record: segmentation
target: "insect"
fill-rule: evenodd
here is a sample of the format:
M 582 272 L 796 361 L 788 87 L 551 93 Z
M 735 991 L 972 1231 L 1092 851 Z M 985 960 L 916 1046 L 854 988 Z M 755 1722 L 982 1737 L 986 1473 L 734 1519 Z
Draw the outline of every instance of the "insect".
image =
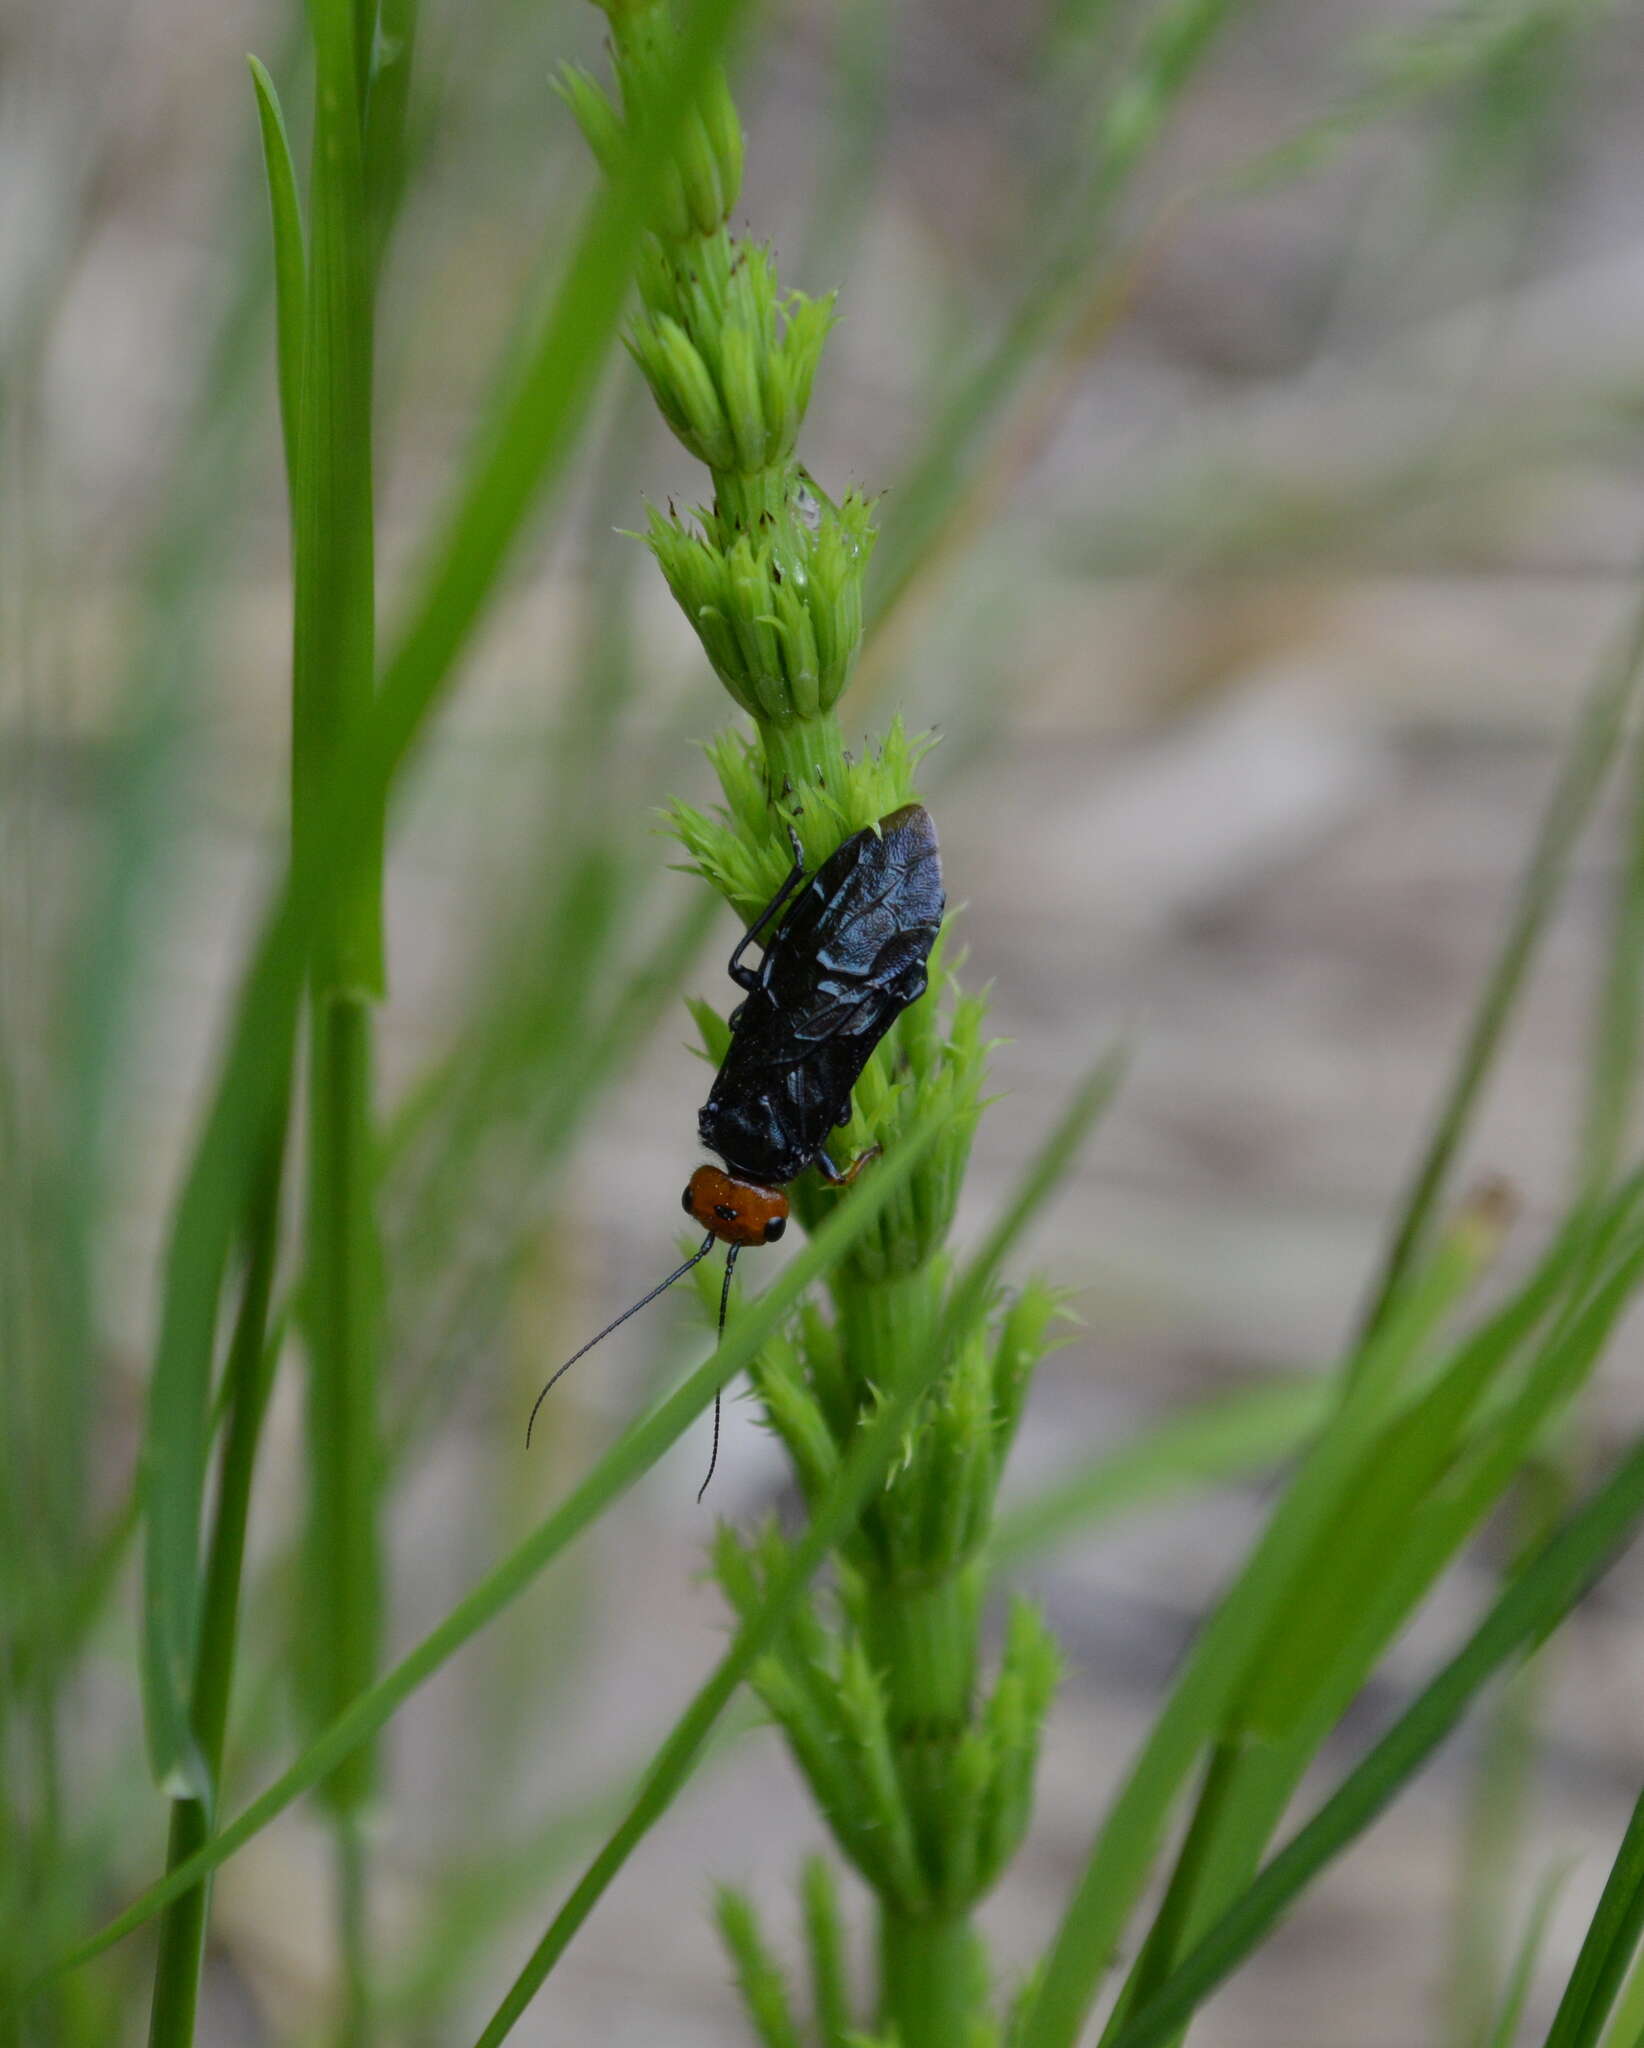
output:
M 551 1386 L 581 1357 L 705 1258 L 719 1241 L 728 1247 L 718 1318 L 722 1337 L 735 1261 L 743 1248 L 775 1242 L 783 1235 L 791 1206 L 785 1188 L 813 1164 L 833 1185 L 848 1185 L 875 1154 L 869 1150 L 841 1169 L 825 1150 L 830 1134 L 850 1122 L 852 1090 L 876 1046 L 901 1012 L 926 992 L 928 961 L 945 908 L 935 823 L 922 805 L 908 804 L 847 839 L 807 881 L 802 846 L 790 824 L 794 863 L 777 892 L 737 943 L 727 969 L 745 996 L 730 1018 L 731 1042 L 697 1121 L 701 1142 L 725 1162 L 698 1166 L 684 1190 L 681 1207 L 706 1233 L 698 1250 L 557 1369 L 538 1396 L 526 1434 Z M 717 1463 L 721 1405 L 716 1395 L 712 1454 L 704 1493 Z M 764 946 L 757 968 L 743 957 L 756 942 Z M 769 938 L 760 938 L 788 906 Z

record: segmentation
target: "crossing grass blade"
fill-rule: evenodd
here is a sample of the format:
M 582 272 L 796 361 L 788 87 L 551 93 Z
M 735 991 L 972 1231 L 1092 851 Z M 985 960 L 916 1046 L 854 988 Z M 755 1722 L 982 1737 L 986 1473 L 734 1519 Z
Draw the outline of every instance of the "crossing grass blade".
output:
M 301 386 L 302 339 L 306 317 L 307 261 L 300 199 L 287 128 L 274 81 L 259 59 L 248 58 L 257 104 L 273 233 L 277 364 L 280 415 L 288 480 L 296 475 L 297 426 Z
M 835 1482 L 815 1506 L 803 1536 L 796 1542 L 721 1661 L 681 1715 L 644 1776 L 628 1814 L 597 1853 L 478 2038 L 475 2048 L 494 2048 L 506 2038 L 628 1857 L 686 1784 L 717 1718 L 797 1606 L 815 1572 L 854 1522 L 870 1489 L 881 1480 L 926 1396 L 986 1309 L 1001 1266 L 1033 1217 L 1060 1181 L 1117 1088 L 1123 1061 L 1111 1055 L 1086 1080 L 1025 1175 L 1007 1207 L 956 1285 L 927 1355 L 888 1396 L 858 1435 Z
M 1117 1450 L 1106 1451 L 1062 1479 L 1053 1479 L 999 1520 L 987 1550 L 991 1568 L 1002 1571 L 1087 1533 L 1119 1515 L 1130 1514 L 1176 1494 L 1249 1476 L 1271 1468 L 1301 1448 L 1322 1424 L 1338 1396 L 1336 1387 L 1322 1374 L 1315 1378 L 1276 1381 L 1200 1405 L 1141 1433 Z
M 1297 1573 L 1293 1597 L 1251 1657 L 1250 1672 L 1221 1730 L 1166 1896 L 1104 2039 L 1110 2043 L 1163 1982 L 1187 1946 L 1249 1882 L 1307 1768 L 1388 1645 L 1523 1467 L 1552 1416 L 1584 1386 L 1644 1269 L 1637 1182 L 1618 1193 L 1597 1225 L 1581 1220 L 1567 1229 L 1521 1296 L 1464 1343 L 1395 1422 L 1371 1441 L 1308 1565 Z M 1595 1240 L 1604 1245 L 1607 1264 L 1595 1268 L 1590 1255 Z M 1547 1325 L 1538 1345 L 1520 1357 L 1539 1322 Z
M 1586 1384 L 1644 1269 L 1644 1238 L 1638 1228 L 1639 1189 L 1636 1183 L 1611 1205 L 1613 1216 L 1632 1227 L 1618 1240 L 1612 1262 L 1595 1276 L 1580 1234 L 1565 1236 L 1530 1295 L 1532 1303 L 1545 1294 L 1547 1273 L 1567 1276 L 1574 1293 L 1538 1346 L 1525 1351 L 1527 1329 L 1501 1343 L 1502 1320 L 1493 1319 L 1372 1446 L 1299 1584 L 1332 1587 L 1329 1602 L 1302 1597 L 1263 1646 L 1240 1712 L 1250 1732 L 1280 1743 L 1306 1730 L 1310 1745 L 1318 1740 L 1406 1617 L 1511 1483 L 1548 1423 Z
M 517 374 L 509 377 L 370 708 L 341 739 L 312 810 L 312 827 L 263 926 L 244 979 L 216 1087 L 175 1208 L 166 1256 L 143 1477 L 149 1556 L 142 1681 L 152 1763 L 168 1790 L 204 1796 L 205 1774 L 189 1731 L 187 1709 L 199 1591 L 198 1544 L 205 1475 L 211 1361 L 222 1285 L 235 1219 L 244 1214 L 257 1135 L 269 1108 L 279 1048 L 291 1028 L 311 944 L 322 927 L 331 873 L 348 867 L 370 845 L 374 818 L 420 739 L 540 497 L 564 473 L 620 318 L 656 175 L 674 146 L 701 82 L 747 11 L 748 0 L 701 0 L 679 42 L 671 90 L 589 210 L 556 293 Z
M 1432 1230 L 1458 1158 L 1524 992 L 1545 931 L 1567 883 L 1575 849 L 1614 761 L 1644 665 L 1644 608 L 1640 608 L 1617 651 L 1603 665 L 1576 720 L 1498 950 L 1465 1033 L 1462 1047 L 1390 1235 L 1388 1248 L 1363 1318 L 1363 1329 L 1373 1330 L 1388 1310 Z
M 1644 1798 L 1642 1794 L 1632 1813 L 1547 2038 L 1545 2048 L 1597 2048 L 1606 2021 L 1618 1995 L 1644 1929 Z
M 538 1235 L 538 1191 L 584 1127 L 595 1103 L 656 1023 L 701 947 L 717 906 L 698 892 L 676 911 L 591 1022 L 566 996 L 565 951 L 550 939 L 524 979 L 476 1022 L 459 1054 L 443 1058 L 418 1085 L 394 1131 L 386 1172 L 391 1263 L 401 1284 L 390 1304 L 392 1347 L 400 1363 L 386 1456 L 392 1467 L 427 1429 L 453 1390 L 444 1364 L 457 1349 L 473 1343 L 477 1326 L 501 1311 L 509 1278 L 528 1260 Z M 417 1260 L 392 1254 L 414 1246 L 423 1264 L 449 1281 L 453 1255 L 466 1267 L 433 1303 L 414 1283 Z M 481 1208 L 504 1222 L 477 1247 L 463 1228 Z M 608 945 L 611 935 L 601 922 L 596 940 Z M 508 1150 L 499 1157 L 498 1139 L 504 1133 Z
M 279 1235 L 280 1197 L 288 1116 L 283 1101 L 271 1121 L 260 1185 L 247 1222 L 246 1275 L 224 1376 L 228 1420 L 209 1546 L 191 1722 L 214 1785 L 219 1780 L 233 1688 L 247 1523 L 262 1420 L 273 1376 L 264 1363 Z M 173 1902 L 162 1919 L 151 2002 L 149 2048 L 190 2048 L 194 2038 L 210 1885 L 203 1882 Z M 173 1802 L 167 1853 L 167 1866 L 181 1863 L 209 1838 L 211 1813 L 202 1802 Z
M 50 1964 L 36 1981 L 59 1977 L 112 1946 L 235 1853 L 387 1722 L 405 1701 L 520 1595 L 605 1509 L 652 1467 L 707 1406 L 715 1392 L 746 1365 L 810 1285 L 834 1264 L 870 1226 L 941 1131 L 940 1121 L 932 1117 L 914 1125 L 904 1143 L 863 1178 L 850 1201 L 841 1203 L 766 1292 L 727 1328 L 725 1339 L 712 1356 L 611 1448 L 578 1487 L 407 1656 L 344 1711 L 261 1796 L 217 1832 L 211 1843 L 148 1890 L 107 1926 Z
M 1268 1934 L 1311 1881 L 1358 1838 L 1433 1754 L 1484 1685 L 1516 1655 L 1532 1649 L 1556 1627 L 1617 1557 L 1644 1515 L 1644 1447 L 1639 1441 L 1603 1485 L 1511 1583 L 1473 1635 L 1313 1818 L 1266 1867 L 1147 2004 L 1117 2035 L 1111 2048 L 1156 2048 L 1171 2037 Z M 1023 2048 L 1039 2048 L 1060 2037 L 1029 2026 Z
M 1636 1958 L 1616 2006 L 1608 2029 L 1604 2037 L 1604 2048 L 1639 2048 L 1639 2043 L 1644 2040 L 1644 1952 Z
M 1552 1914 L 1570 1871 L 1567 1865 L 1549 1872 L 1537 1889 L 1502 1994 L 1500 2010 L 1491 2029 L 1486 2048 L 1514 2048 L 1536 1968 L 1543 1949 Z
M 374 1002 L 386 992 L 383 930 L 385 795 L 372 802 L 355 851 L 335 868 L 311 957 L 307 1046 L 308 1118 L 305 1201 L 308 1502 L 300 1660 L 308 1711 L 320 1728 L 371 1680 L 381 1641 L 383 1573 L 379 1508 L 380 1251 L 376 1217 Z M 369 82 L 362 72 L 354 0 L 314 0 L 309 9 L 315 61 L 314 124 L 309 197 L 311 229 L 293 476 L 293 642 L 291 744 L 291 834 L 294 863 L 303 863 L 338 738 L 369 708 L 374 685 L 376 625 L 374 492 L 375 258 L 361 118 Z M 339 1814 L 361 1806 L 374 1783 L 374 1750 L 362 1745 L 324 1789 Z M 347 1933 L 364 1917 L 345 1910 L 363 1865 L 346 1838 L 339 1843 Z M 346 1943 L 350 1985 L 364 1980 L 353 1945 Z
M 1300 1463 L 1254 1550 L 1200 1634 L 1168 1699 L 1106 1817 L 1024 2013 L 1020 2048 L 1071 2048 L 1113 1956 L 1118 1937 L 1145 1886 L 1172 1810 L 1204 1748 L 1217 1737 L 1246 1677 L 1253 1656 L 1296 1592 L 1301 1567 L 1359 1473 L 1366 1453 L 1396 1409 L 1412 1367 L 1473 1283 L 1484 1249 L 1472 1224 L 1465 1222 L 1438 1244 L 1431 1262 L 1418 1273 L 1366 1350 L 1344 1371 L 1339 1405 Z M 1503 1313 L 1503 1320 L 1530 1312 L 1520 1302 Z M 1580 1247 L 1572 1244 L 1564 1254 L 1573 1261 Z M 1507 1319 L 1501 1342 L 1516 1327 Z
M 147 930 L 174 867 L 178 794 L 187 783 L 215 581 L 223 574 L 227 509 L 240 495 L 258 413 L 256 379 L 263 363 L 269 290 L 266 250 L 250 241 L 240 252 L 213 321 L 174 467 L 154 490 L 159 509 L 135 577 L 135 636 L 114 686 L 117 703 L 89 899 L 74 939 L 56 1030 L 63 1117 L 63 1208 L 43 1271 L 61 1266 L 60 1310 L 74 1324 L 61 1334 L 49 1401 L 55 1438 L 76 1461 L 92 1441 L 97 1397 L 92 1375 L 103 1350 L 93 1335 L 90 1261 L 112 1145 L 130 1107 L 127 1037 L 155 958 Z M 99 1541 L 98 1560 L 66 1607 L 53 1600 L 52 1611 L 82 1630 L 95 1617 L 98 1590 L 112 1590 L 128 1517 L 124 1508 L 115 1511 Z M 232 249 L 239 223 L 255 200 L 259 173 L 250 152 L 228 180 L 216 242 Z M 68 1494 L 79 1505 L 93 1491 L 76 1475 Z
M 406 172 L 406 132 L 409 97 L 420 12 L 420 0 L 383 0 L 375 10 L 366 106 L 365 141 L 366 193 L 379 257 L 389 226 L 397 211 Z
M 536 1824 L 499 1842 L 488 1841 L 482 1854 L 442 1874 L 421 1905 L 417 1922 L 404 1941 L 401 1961 L 379 1990 L 378 2009 L 387 2020 L 408 2028 L 415 2022 L 426 2034 L 452 2005 L 487 1953 L 520 1913 L 530 1911 L 620 1816 L 639 1769 L 637 1762 L 603 1772 L 600 1784 L 568 1808 L 560 1801 Z M 763 1724 L 764 1714 L 750 1701 L 725 1715 L 700 1768 L 707 1775 Z
M 882 545 L 874 579 L 874 631 L 881 630 L 944 551 L 944 538 L 963 524 L 969 483 L 978 454 L 1030 371 L 1042 364 L 1047 346 L 1088 299 L 1105 253 L 1111 214 L 1127 180 L 1151 147 L 1234 10 L 1230 0 L 1170 0 L 1149 19 L 1147 32 L 1096 121 L 1083 177 L 1074 193 L 1055 195 L 1059 213 L 1039 243 L 1042 254 L 1001 335 L 964 377 L 924 437 L 923 445 L 898 489 L 896 532 Z
M 1591 1197 L 1610 1184 L 1626 1148 L 1636 1104 L 1640 1041 L 1644 1036 L 1644 744 L 1634 743 L 1630 765 L 1629 807 L 1624 861 L 1614 883 L 1609 915 L 1610 931 L 1590 1048 L 1588 1094 L 1579 1163 L 1580 1192 Z

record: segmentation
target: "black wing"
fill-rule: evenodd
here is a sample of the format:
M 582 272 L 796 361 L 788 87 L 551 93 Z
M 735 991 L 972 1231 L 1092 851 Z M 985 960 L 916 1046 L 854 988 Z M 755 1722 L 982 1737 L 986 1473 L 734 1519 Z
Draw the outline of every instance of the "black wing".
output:
M 760 976 L 792 1043 L 821 1043 L 839 1035 L 878 1037 L 923 987 L 922 973 L 945 907 L 934 823 L 922 806 L 910 805 L 847 840 L 801 891 L 766 952 Z M 906 993 L 911 970 L 920 970 L 918 991 Z
M 900 1011 L 924 992 L 928 957 L 945 907 L 934 823 L 922 806 L 910 805 L 847 840 L 804 887 L 766 950 L 756 985 L 733 1021 L 733 1042 L 698 1122 L 703 1142 L 736 1169 L 778 1185 L 788 1182 L 812 1162 L 833 1127 L 849 1116 L 850 1092 L 873 1050 Z

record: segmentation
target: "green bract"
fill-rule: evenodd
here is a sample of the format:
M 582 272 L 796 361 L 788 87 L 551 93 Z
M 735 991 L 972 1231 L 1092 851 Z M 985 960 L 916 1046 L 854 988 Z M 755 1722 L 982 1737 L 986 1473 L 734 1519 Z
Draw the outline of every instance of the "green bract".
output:
M 832 298 L 814 302 L 798 292 L 779 297 L 771 254 L 757 245 L 718 234 L 705 241 L 671 244 L 654 238 L 639 280 L 646 311 L 630 333 L 629 348 L 646 376 L 659 408 L 684 445 L 713 471 L 749 479 L 790 462 L 821 352 L 833 320 Z
M 614 176 L 623 162 L 631 134 L 645 122 L 667 85 L 678 59 L 678 40 L 666 10 L 650 4 L 608 6 L 622 105 L 620 112 L 594 79 L 579 66 L 564 65 L 556 83 L 605 172 Z M 717 234 L 738 200 L 742 175 L 742 134 L 724 75 L 715 69 L 697 105 L 687 115 L 666 171 L 653 184 L 656 233 L 674 241 Z
M 715 513 L 699 512 L 697 526 L 652 510 L 647 539 L 679 604 L 695 629 L 717 674 L 739 706 L 760 721 L 816 720 L 831 712 L 849 678 L 862 634 L 862 584 L 874 535 L 869 501 L 850 491 L 838 507 L 817 501 L 797 476 L 781 506 L 760 508 L 746 529 Z

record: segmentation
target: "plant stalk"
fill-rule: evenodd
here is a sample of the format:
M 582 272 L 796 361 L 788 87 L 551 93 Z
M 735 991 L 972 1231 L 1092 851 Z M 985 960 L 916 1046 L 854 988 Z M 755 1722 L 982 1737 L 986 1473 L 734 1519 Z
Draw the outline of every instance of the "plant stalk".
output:
M 256 1455 L 273 1371 L 266 1355 L 269 1312 L 277 1259 L 279 1215 L 287 1109 L 283 1098 L 266 1149 L 247 1229 L 248 1257 L 245 1283 L 226 1368 L 229 1411 L 207 1572 L 192 1704 L 194 1733 L 214 1786 L 219 1785 L 235 1663 L 245 1538 Z M 151 2003 L 149 2048 L 185 2048 L 193 2041 L 211 1884 L 208 1876 L 172 1903 L 162 1918 Z M 204 1801 L 173 1801 L 167 1853 L 168 1874 L 201 1848 L 210 1837 L 213 1816 Z
M 838 721 L 830 716 L 819 719 L 799 719 L 784 722 L 760 721 L 760 740 L 769 773 L 773 799 L 812 785 L 834 793 L 843 787 L 845 764 L 843 741 Z
M 977 1943 L 967 1915 L 917 1919 L 886 1908 L 880 1920 L 880 2031 L 888 2033 L 893 2029 L 900 2048 L 959 2048 L 977 2017 L 980 1991 Z
M 376 1668 L 381 1580 L 377 1414 L 380 1289 L 376 1222 L 371 1003 L 383 991 L 382 932 L 383 813 L 374 802 L 352 858 L 324 879 L 326 898 L 310 969 L 308 1182 L 305 1221 L 308 1292 L 310 1507 L 303 1630 L 314 1720 L 323 1726 L 370 1685 Z M 372 400 L 375 296 L 385 192 L 373 206 L 368 133 L 376 13 L 346 0 L 309 0 L 315 55 L 315 120 L 310 190 L 311 234 L 294 491 L 293 860 L 300 869 L 322 824 L 320 805 L 341 749 L 368 716 L 374 695 L 375 629 Z M 347 1758 L 322 1789 L 337 1823 L 338 1927 L 349 2039 L 364 2034 L 367 1877 L 355 1817 L 374 1786 L 375 1746 L 366 1743 Z M 380 107 L 378 185 L 393 187 L 405 79 L 397 72 Z

